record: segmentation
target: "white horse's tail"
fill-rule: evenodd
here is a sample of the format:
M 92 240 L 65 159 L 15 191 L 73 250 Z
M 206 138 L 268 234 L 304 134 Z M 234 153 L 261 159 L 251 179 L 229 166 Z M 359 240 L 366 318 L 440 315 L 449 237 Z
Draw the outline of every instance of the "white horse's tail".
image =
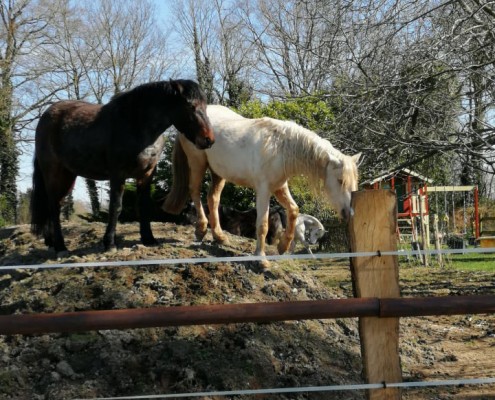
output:
M 173 214 L 179 214 L 184 208 L 189 197 L 189 180 L 190 170 L 187 156 L 178 137 L 178 135 L 175 140 L 172 157 L 172 186 L 162 206 L 162 208 L 165 212 Z

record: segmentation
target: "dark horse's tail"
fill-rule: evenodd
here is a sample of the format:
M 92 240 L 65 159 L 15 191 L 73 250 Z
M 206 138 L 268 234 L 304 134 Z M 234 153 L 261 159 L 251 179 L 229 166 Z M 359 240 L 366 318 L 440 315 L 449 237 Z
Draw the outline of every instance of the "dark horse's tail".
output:
M 33 184 L 31 196 L 30 210 L 31 212 L 31 231 L 33 234 L 40 235 L 43 233 L 48 221 L 49 216 L 48 211 L 48 199 L 45 182 L 36 156 L 35 155 L 34 161 Z
M 186 154 L 178 137 L 176 137 L 172 157 L 172 185 L 170 191 L 167 196 L 162 207 L 163 210 L 171 214 L 179 214 L 184 208 L 189 197 L 189 180 L 190 170 Z

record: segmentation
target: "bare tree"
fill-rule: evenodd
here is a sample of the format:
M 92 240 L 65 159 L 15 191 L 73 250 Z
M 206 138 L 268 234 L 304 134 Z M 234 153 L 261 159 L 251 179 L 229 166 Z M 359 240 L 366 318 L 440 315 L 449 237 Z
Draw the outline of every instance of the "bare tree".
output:
M 234 106 L 238 106 L 243 98 L 245 100 L 251 96 L 251 84 L 252 74 L 250 74 L 253 64 L 252 46 L 246 38 L 247 33 L 243 22 L 238 14 L 238 4 L 229 0 L 216 0 L 212 1 L 200 0 L 189 0 L 176 3 L 174 7 L 174 15 L 178 16 L 181 37 L 192 52 L 198 81 L 206 92 L 210 103 L 217 102 Z
M 164 75 L 174 73 L 172 69 L 174 59 L 169 49 L 169 43 L 165 32 L 160 29 L 155 17 L 156 12 L 154 4 L 148 0 L 137 1 L 127 0 L 122 1 L 112 0 L 96 2 L 87 0 L 83 2 L 85 17 L 85 33 L 84 40 L 88 51 L 95 55 L 94 63 L 90 64 L 91 69 L 87 75 L 94 96 L 100 103 L 107 96 L 126 90 L 139 83 L 163 79 Z
M 51 68 L 41 60 L 34 61 L 41 52 L 41 47 L 52 40 L 46 29 L 49 25 L 55 13 L 54 9 L 43 1 L 29 0 L 9 0 L 0 2 L 0 77 L 0 194 L 3 199 L 3 205 L 0 210 L 0 219 L 11 223 L 15 221 L 17 179 L 19 156 L 22 149 L 19 145 L 23 143 L 23 128 L 29 125 L 37 115 L 38 109 L 61 88 L 44 91 L 40 84 L 47 76 Z
M 256 46 L 258 53 L 259 66 L 258 70 L 262 79 L 262 84 L 267 94 L 283 96 L 295 96 L 311 94 L 327 88 L 332 80 L 332 72 L 340 53 L 338 37 L 339 11 L 342 7 L 336 2 L 323 1 L 271 0 L 258 0 L 256 8 L 250 6 L 250 1 L 246 2 L 243 11 L 243 19 L 250 33 L 252 43 Z M 329 16 L 336 22 L 331 22 Z
M 493 106 L 494 3 L 477 0 L 447 1 L 423 1 L 411 0 L 366 2 L 335 0 L 311 1 L 246 1 L 242 8 L 244 21 L 249 29 L 260 60 L 258 92 L 281 98 L 318 94 L 330 104 L 335 114 L 328 136 L 340 147 L 352 151 L 362 150 L 369 156 L 363 171 L 365 177 L 398 166 L 413 165 L 430 170 L 435 164 L 442 165 L 441 157 L 457 160 L 452 167 L 469 165 L 475 170 L 494 173 L 493 125 L 490 121 L 490 110 Z

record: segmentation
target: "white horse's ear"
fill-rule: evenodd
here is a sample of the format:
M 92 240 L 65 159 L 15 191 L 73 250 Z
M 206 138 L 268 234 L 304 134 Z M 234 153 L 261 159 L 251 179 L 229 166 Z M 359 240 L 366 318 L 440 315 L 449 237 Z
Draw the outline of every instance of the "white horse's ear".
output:
M 364 157 L 360 161 L 361 155 L 362 157 L 362 152 L 360 152 L 356 154 L 351 157 L 354 162 L 359 166 L 363 161 Z

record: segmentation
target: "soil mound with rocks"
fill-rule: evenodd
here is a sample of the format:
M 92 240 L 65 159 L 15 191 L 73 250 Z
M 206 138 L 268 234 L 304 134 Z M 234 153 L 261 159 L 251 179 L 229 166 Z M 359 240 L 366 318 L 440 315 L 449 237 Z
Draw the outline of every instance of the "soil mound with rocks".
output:
M 0 400 L 63 400 L 216 391 L 337 385 L 363 383 L 357 318 L 297 321 L 118 330 L 106 330 L 72 333 L 0 336 Z M 308 300 L 352 297 L 352 289 L 348 260 L 309 260 L 274 262 L 268 272 L 262 270 L 256 262 L 221 262 L 215 263 L 46 269 L 0 269 L 0 314 L 45 313 L 92 310 Z M 152 227 L 159 244 L 150 248 L 140 245 L 138 224 L 118 224 L 118 251 L 104 253 L 101 241 L 106 226 L 101 223 L 82 222 L 63 225 L 63 230 L 70 255 L 57 260 L 41 239 L 33 237 L 25 225 L 0 230 L 0 266 L 16 266 L 46 263 L 70 263 L 235 256 L 253 254 L 255 247 L 255 240 L 229 235 L 230 244 L 219 246 L 211 242 L 210 232 L 203 243 L 194 243 L 194 226 L 154 222 Z M 495 376 L 495 316 L 462 316 L 407 318 L 401 319 L 400 348 L 404 381 L 433 380 Z M 442 271 L 413 267 L 401 281 L 402 295 L 431 295 L 441 289 L 440 295 L 475 294 L 481 287 L 491 295 L 494 286 L 493 275 L 449 270 Z M 495 399 L 495 385 L 407 389 L 403 399 Z M 236 399 L 365 399 L 364 391 L 339 391 L 235 396 Z M 219 399 L 235 397 L 203 396 L 202 399 Z M 276 254 L 276 246 L 268 246 L 268 254 Z

